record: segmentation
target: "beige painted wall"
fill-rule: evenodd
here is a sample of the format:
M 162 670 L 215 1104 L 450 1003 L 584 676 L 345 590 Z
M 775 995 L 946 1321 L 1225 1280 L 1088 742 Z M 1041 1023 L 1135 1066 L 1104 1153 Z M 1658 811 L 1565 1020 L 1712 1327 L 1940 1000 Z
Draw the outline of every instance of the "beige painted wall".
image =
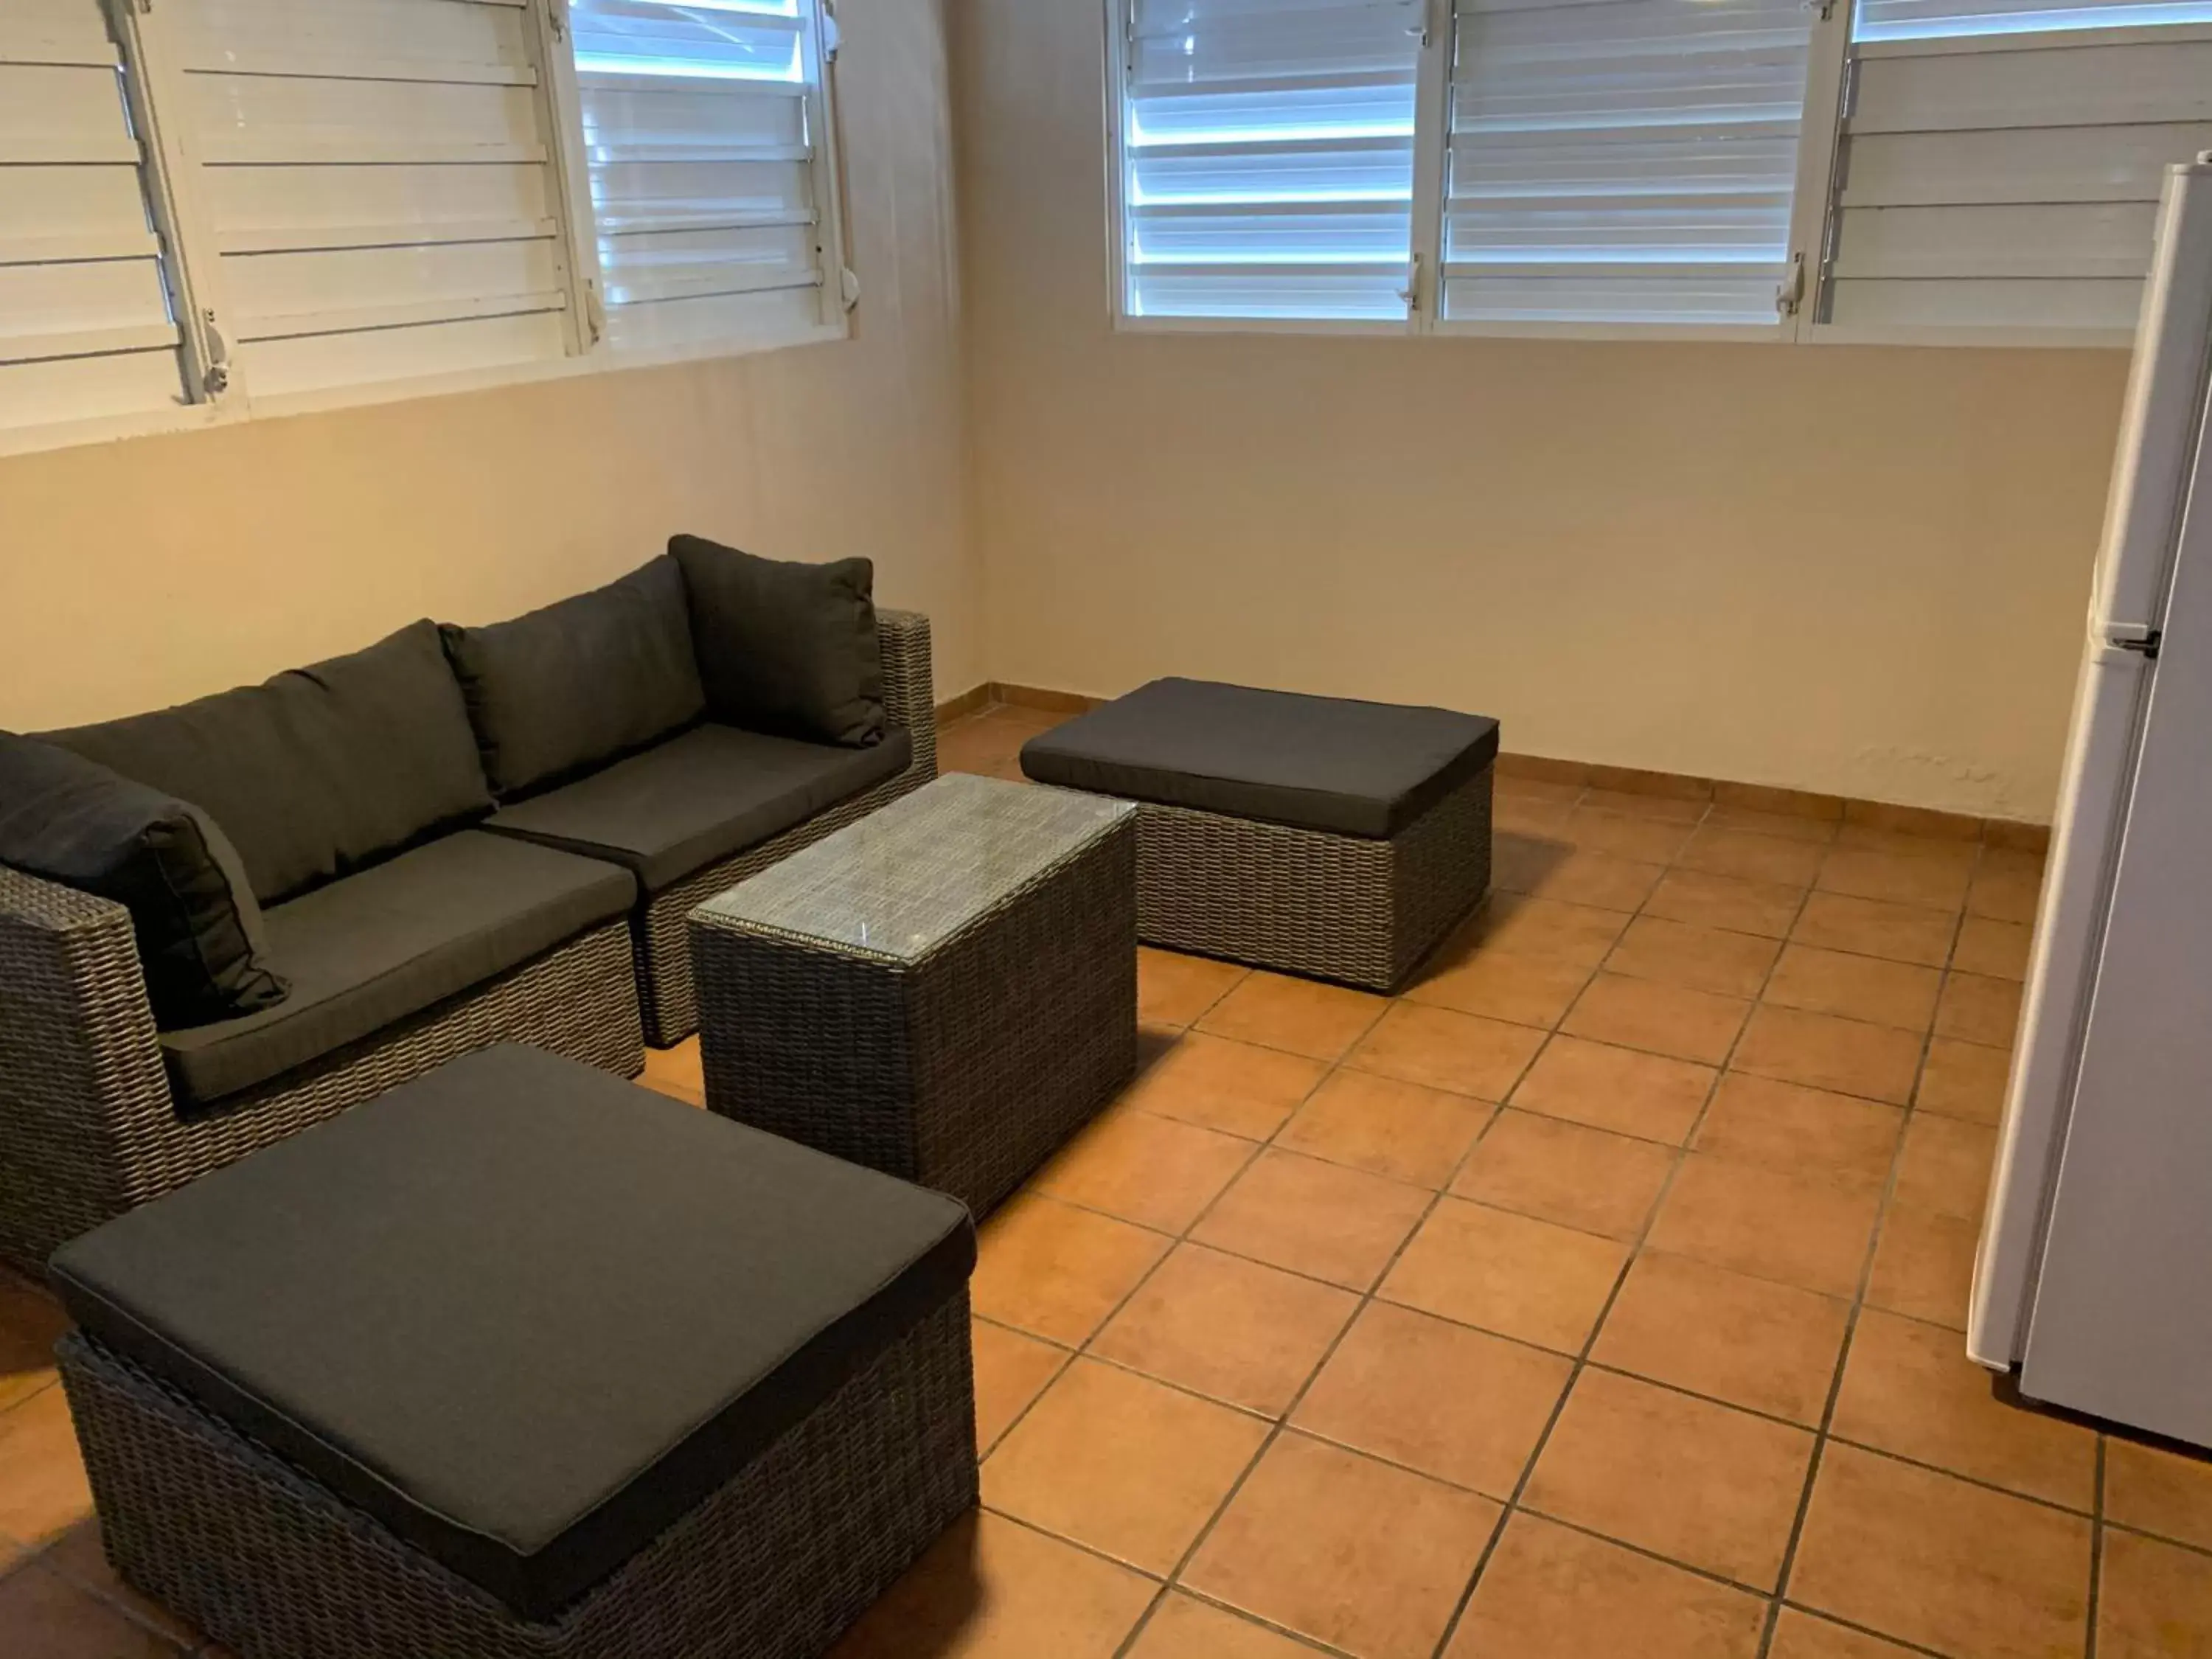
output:
M 1515 749 L 2027 817 L 2049 811 L 2124 365 L 2116 354 L 1859 350 L 1607 343 L 1115 335 L 1107 319 L 1097 0 L 845 0 L 844 109 L 857 258 L 867 286 L 860 338 L 838 346 L 398 404 L 0 460 L 0 727 L 97 719 L 208 690 L 356 645 L 416 615 L 489 620 L 620 574 L 682 526 L 787 556 L 873 556 L 884 599 L 933 613 L 941 696 L 991 678 L 1109 694 L 1165 672 L 1479 708 L 1501 715 Z M 948 112 L 940 4 L 955 9 L 957 97 Z M 960 130 L 958 259 L 948 113 Z
M 361 644 L 416 617 L 489 621 L 619 574 L 656 552 L 673 529 L 696 529 L 779 557 L 873 556 L 881 599 L 933 614 L 939 684 L 948 694 L 984 678 L 978 572 L 965 515 L 958 316 L 945 53 L 939 0 L 844 0 L 848 49 L 840 69 L 852 222 L 866 295 L 854 340 L 763 356 L 612 374 L 0 459 L 0 727 L 28 728 L 106 717 L 205 692 Z
M 2035 819 L 2051 811 L 2125 364 L 2118 352 L 1912 350 L 1644 343 L 1115 334 L 1109 322 L 1099 0 L 953 0 L 972 445 L 994 675 L 1006 680 L 1109 695 L 1170 672 L 1492 712 L 1515 750 Z

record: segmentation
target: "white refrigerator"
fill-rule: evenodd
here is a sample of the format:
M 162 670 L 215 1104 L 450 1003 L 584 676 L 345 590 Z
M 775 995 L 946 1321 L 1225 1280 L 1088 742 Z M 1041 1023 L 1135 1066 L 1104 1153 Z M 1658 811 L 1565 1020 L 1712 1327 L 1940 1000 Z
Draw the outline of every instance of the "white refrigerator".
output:
M 1968 1349 L 1985 1366 L 2017 1370 L 2023 1395 L 2203 1445 L 2212 1445 L 2212 456 L 2206 419 L 2208 368 L 2212 367 L 2212 155 L 2169 172 L 2127 396 L 2022 1023 L 1975 1270 Z

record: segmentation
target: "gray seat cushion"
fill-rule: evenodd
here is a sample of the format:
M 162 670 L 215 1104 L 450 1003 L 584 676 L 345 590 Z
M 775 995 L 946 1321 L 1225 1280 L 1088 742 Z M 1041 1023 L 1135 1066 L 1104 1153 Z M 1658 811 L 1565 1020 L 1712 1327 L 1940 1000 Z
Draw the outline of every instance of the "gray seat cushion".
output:
M 648 895 L 657 893 L 719 860 L 744 850 L 905 769 L 912 752 L 906 732 L 893 727 L 878 744 L 856 749 L 808 743 L 711 724 L 701 726 L 562 787 L 503 809 L 484 824 L 489 830 L 617 863 L 635 872 Z
M 1158 680 L 1032 740 L 1022 750 L 1023 770 L 1036 781 L 1131 799 L 1364 838 L 1389 838 L 1493 761 L 1499 732 L 1496 720 L 1437 708 L 1319 697 L 1177 678 Z
M 566 1060 L 510 1046 L 466 1057 L 110 1223 L 64 1247 L 52 1261 L 54 1281 L 82 1327 L 529 1619 L 550 1618 L 713 1492 L 921 1318 L 957 1294 L 975 1261 L 972 1224 L 958 1202 L 668 1100 Z
M 492 809 L 461 691 L 447 665 L 436 627 L 418 622 L 361 651 L 170 708 L 48 734 L 47 739 L 89 757 L 125 777 L 204 810 L 235 845 L 258 901 L 269 906 Z
M 267 911 L 268 961 L 291 981 L 291 995 L 273 1008 L 234 1019 L 161 1034 L 173 1087 L 184 1102 L 203 1108 L 328 1055 L 568 941 L 592 927 L 625 915 L 635 899 L 634 879 L 619 867 L 469 830 L 447 836 Z

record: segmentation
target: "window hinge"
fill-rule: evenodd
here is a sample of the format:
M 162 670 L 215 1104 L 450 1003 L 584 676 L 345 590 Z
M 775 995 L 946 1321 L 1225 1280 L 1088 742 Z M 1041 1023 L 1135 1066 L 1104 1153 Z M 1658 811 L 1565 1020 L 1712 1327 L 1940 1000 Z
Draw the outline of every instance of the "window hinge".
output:
M 1406 286 L 1400 290 L 1400 296 L 1406 305 L 1409 317 L 1419 309 L 1421 301 L 1423 265 L 1421 254 L 1417 252 L 1412 255 L 1408 268 L 1408 277 Z
M 858 275 L 850 266 L 841 268 L 840 290 L 843 308 L 849 313 L 857 307 L 861 295 L 861 283 Z
M 1805 273 L 1804 257 L 1801 252 L 1791 255 L 1787 274 L 1778 285 L 1775 298 L 1776 309 L 1780 316 L 1788 317 L 1796 315 L 1803 301 L 1805 288 Z
M 835 64 L 842 47 L 842 30 L 834 5 L 824 0 L 822 9 L 823 56 L 825 63 Z
M 554 41 L 561 41 L 567 38 L 568 22 L 566 0 L 546 0 L 549 30 Z
M 210 398 L 219 397 L 228 390 L 230 380 L 228 345 L 217 325 L 216 313 L 211 308 L 202 312 L 204 348 L 205 364 L 203 378 L 204 392 Z
M 604 339 L 606 324 L 606 313 L 599 285 L 595 280 L 585 284 L 585 308 L 586 326 L 591 343 L 596 345 Z

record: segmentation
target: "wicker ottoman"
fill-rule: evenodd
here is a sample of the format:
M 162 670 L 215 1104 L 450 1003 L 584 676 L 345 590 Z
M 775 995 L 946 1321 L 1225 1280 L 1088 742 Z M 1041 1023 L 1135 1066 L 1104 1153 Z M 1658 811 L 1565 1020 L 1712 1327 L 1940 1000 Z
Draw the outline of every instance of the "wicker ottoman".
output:
M 1136 1050 L 1134 813 L 1126 804 L 972 776 L 945 776 L 737 886 L 693 912 L 693 969 L 699 992 L 706 1103 L 713 1111 L 956 1196 L 982 1216 L 1110 1099 L 1133 1072 Z
M 1138 804 L 1139 933 L 1146 943 L 1394 992 L 1431 947 L 1480 900 L 1489 885 L 1492 769 L 1499 737 L 1496 720 L 1444 710 L 1332 699 L 1173 678 L 1157 681 L 1029 742 L 1021 755 L 1024 773 L 1039 781 L 1130 799 Z
M 465 1058 L 142 1208 L 64 1247 L 51 1267 L 79 1328 L 61 1344 L 61 1366 L 111 1559 L 124 1578 L 248 1659 L 795 1659 L 818 1655 L 977 1495 L 965 1280 L 975 1258 L 971 1224 L 952 1201 L 726 1122 L 537 1051 L 507 1048 Z

